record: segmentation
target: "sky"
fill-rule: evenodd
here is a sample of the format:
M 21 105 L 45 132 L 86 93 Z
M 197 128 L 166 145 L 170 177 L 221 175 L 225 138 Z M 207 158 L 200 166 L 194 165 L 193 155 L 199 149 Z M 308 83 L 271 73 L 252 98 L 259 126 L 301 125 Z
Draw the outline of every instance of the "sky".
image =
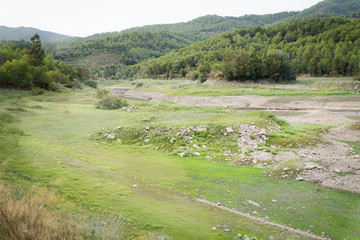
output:
M 275 13 L 285 11 L 298 11 L 311 7 L 322 0 L 207 0 L 126 0 L 59 0 L 1 0 L 0 26 L 15 27 L 32 27 L 47 31 L 50 31 L 67 35 L 83 37 L 97 33 L 119 31 L 132 27 L 154 24 L 185 22 L 204 15 L 213 14 L 221 16 L 234 16 L 238 17 L 248 14 L 264 14 Z

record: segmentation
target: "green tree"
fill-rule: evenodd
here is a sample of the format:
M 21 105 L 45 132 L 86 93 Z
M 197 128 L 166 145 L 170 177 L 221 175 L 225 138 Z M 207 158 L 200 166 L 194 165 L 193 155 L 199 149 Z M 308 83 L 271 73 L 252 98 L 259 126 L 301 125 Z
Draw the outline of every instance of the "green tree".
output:
M 38 34 L 35 34 L 31 39 L 32 45 L 30 49 L 26 52 L 27 54 L 30 58 L 30 63 L 35 67 L 43 65 L 43 61 L 45 57 L 46 56 L 44 51 L 42 48 L 40 37 Z

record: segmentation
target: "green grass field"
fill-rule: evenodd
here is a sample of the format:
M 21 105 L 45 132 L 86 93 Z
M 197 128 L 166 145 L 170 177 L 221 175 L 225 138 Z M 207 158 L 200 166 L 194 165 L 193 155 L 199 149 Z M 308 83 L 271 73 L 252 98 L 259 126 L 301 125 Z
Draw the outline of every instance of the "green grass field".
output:
M 91 136 L 102 128 L 133 127 L 151 125 L 159 125 L 188 126 L 207 123 L 220 124 L 246 123 L 253 122 L 260 125 L 265 121 L 260 114 L 246 114 L 218 107 L 187 107 L 171 103 L 155 104 L 130 102 L 140 107 L 130 112 L 119 110 L 106 111 L 95 108 L 95 94 L 92 90 L 57 93 L 46 93 L 46 95 L 32 96 L 27 92 L 0 90 L 0 106 L 1 112 L 9 113 L 13 118 L 3 115 L 0 134 L 0 150 L 1 178 L 3 182 L 15 183 L 25 188 L 32 185 L 40 185 L 64 197 L 73 212 L 83 209 L 85 214 L 102 213 L 120 214 L 130 227 L 132 238 L 149 239 L 150 233 L 172 239 L 234 239 L 239 233 L 260 239 L 269 239 L 271 235 L 276 239 L 308 239 L 302 235 L 252 220 L 218 208 L 197 202 L 194 198 L 205 199 L 262 218 L 268 217 L 269 221 L 321 235 L 323 231 L 332 239 L 360 239 L 360 196 L 353 194 L 327 189 L 305 182 L 298 182 L 292 179 L 281 179 L 266 177 L 263 173 L 266 169 L 230 166 L 224 163 L 211 162 L 202 157 L 192 158 L 183 158 L 157 150 L 153 145 L 134 144 L 128 145 L 116 142 L 91 140 Z M 260 207 L 246 203 L 250 200 L 258 203 Z

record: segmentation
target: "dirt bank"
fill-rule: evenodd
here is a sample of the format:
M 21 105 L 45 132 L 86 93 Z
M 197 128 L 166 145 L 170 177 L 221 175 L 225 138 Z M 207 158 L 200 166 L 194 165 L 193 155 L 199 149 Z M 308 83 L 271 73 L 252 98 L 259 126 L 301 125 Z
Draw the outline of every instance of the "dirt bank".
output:
M 276 110 L 316 110 L 321 109 L 335 111 L 360 111 L 360 96 L 332 97 L 297 97 L 274 97 L 252 96 L 225 96 L 207 97 L 185 96 L 179 96 L 169 95 L 158 92 L 142 91 L 129 89 L 115 88 L 111 88 L 111 92 L 116 95 L 123 98 L 154 102 L 158 102 L 171 101 L 179 104 L 199 106 L 209 105 L 212 106 L 225 106 L 230 108 L 239 109 Z

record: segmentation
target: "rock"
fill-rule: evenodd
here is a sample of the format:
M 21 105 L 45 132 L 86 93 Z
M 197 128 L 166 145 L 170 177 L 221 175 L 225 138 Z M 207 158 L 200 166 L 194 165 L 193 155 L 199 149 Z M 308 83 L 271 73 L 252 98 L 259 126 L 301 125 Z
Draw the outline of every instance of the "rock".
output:
M 240 233 L 236 236 L 239 238 L 243 237 L 242 236 Z
M 258 238 L 255 237 L 251 238 L 251 240 L 258 240 L 256 239 Z
M 200 146 L 205 149 L 206 148 L 208 147 L 205 145 Z
M 308 163 L 305 163 L 302 165 L 305 170 L 310 170 L 320 167 L 319 165 L 311 162 L 306 162 Z
M 135 184 L 134 183 L 133 188 L 137 188 L 138 186 L 139 185 Z
M 270 236 L 269 240 L 274 240 L 274 237 L 272 236 Z
M 194 152 L 195 157 L 196 156 L 200 156 L 201 154 L 197 152 Z
M 251 200 L 248 200 L 247 203 L 258 207 L 261 206 L 259 204 Z
M 277 200 L 272 200 L 273 203 L 277 203 Z
M 145 130 L 149 131 L 151 129 L 149 128 L 151 127 L 147 126 L 146 125 Z
M 304 178 L 300 176 L 299 175 L 296 179 L 296 181 L 304 181 Z
M 257 214 L 257 211 L 254 211 L 253 214 Z
M 171 138 L 169 142 L 172 143 L 174 143 L 175 139 L 173 138 Z
M 231 127 L 227 127 L 226 130 L 228 133 L 233 133 L 234 131 Z
M 224 229 L 225 232 L 230 232 L 230 230 L 228 229 Z
M 214 231 L 218 228 L 215 227 L 213 227 L 212 230 Z
M 219 202 L 215 205 L 220 206 L 221 206 L 221 203 Z
M 149 139 L 145 139 L 144 142 L 147 143 L 151 140 Z
M 185 155 L 184 151 L 183 153 L 181 153 L 177 154 L 181 157 L 184 157 Z
M 334 169 L 334 172 L 339 173 L 340 173 L 342 172 L 338 169 Z
M 197 146 L 199 145 L 193 144 L 193 148 L 194 147 L 198 149 L 201 147 Z

